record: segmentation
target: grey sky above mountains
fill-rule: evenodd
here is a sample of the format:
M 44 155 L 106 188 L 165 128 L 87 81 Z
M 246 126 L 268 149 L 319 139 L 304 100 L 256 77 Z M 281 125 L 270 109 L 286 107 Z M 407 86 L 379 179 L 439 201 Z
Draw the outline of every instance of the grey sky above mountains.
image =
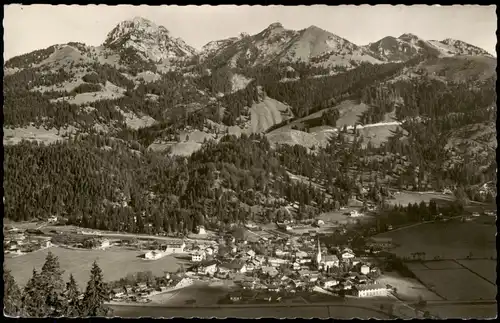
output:
M 94 46 L 102 44 L 107 35 L 119 22 L 139 16 L 166 27 L 174 37 L 180 37 L 190 45 L 198 49 L 210 41 L 233 37 L 242 32 L 253 34 L 260 32 L 272 23 L 279 22 L 287 29 L 299 30 L 314 25 L 346 39 L 358 45 L 365 45 L 379 40 L 387 36 L 399 36 L 404 33 L 411 33 L 427 40 L 442 40 L 448 38 L 461 40 L 484 49 L 496 57 L 496 31 L 497 27 L 496 6 L 426 6 L 422 5 L 408 6 L 391 6 L 387 5 L 369 6 L 299 6 L 295 7 L 275 6 L 137 6 L 116 6 L 94 5 L 83 6 L 19 5 L 5 5 L 4 10 L 4 60 L 38 49 L 73 41 L 81 42 Z

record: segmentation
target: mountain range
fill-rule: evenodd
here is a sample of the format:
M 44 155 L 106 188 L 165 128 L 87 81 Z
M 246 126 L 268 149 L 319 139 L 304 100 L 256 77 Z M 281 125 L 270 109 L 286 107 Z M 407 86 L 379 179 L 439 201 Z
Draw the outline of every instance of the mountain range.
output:
M 376 42 L 361 46 L 315 26 L 296 31 L 287 29 L 280 23 L 274 23 L 255 35 L 242 33 L 236 37 L 208 42 L 200 52 L 181 39 L 173 36 L 166 28 L 140 17 L 118 23 L 108 34 L 103 44 L 95 47 L 76 42 L 55 45 L 10 59 L 5 63 L 4 72 L 11 79 L 23 78 L 15 82 L 4 81 L 4 85 L 25 83 L 27 77 L 38 78 L 26 84 L 31 96 L 43 94 L 46 109 L 55 104 L 68 104 L 81 107 L 71 112 L 78 122 L 70 122 L 69 126 L 81 129 L 83 123 L 108 131 L 125 127 L 137 129 L 154 125 L 180 109 L 182 114 L 219 105 L 217 113 L 222 117 L 203 117 L 216 124 L 218 131 L 229 131 L 236 134 L 243 133 L 265 132 L 290 118 L 304 117 L 315 109 L 310 102 L 302 106 L 304 99 L 267 96 L 278 83 L 294 83 L 287 86 L 305 88 L 298 83 L 308 80 L 341 75 L 348 71 L 354 71 L 364 64 L 383 70 L 399 64 L 392 76 L 383 82 L 396 82 L 426 75 L 442 81 L 487 80 L 494 75 L 495 58 L 484 50 L 459 40 L 446 39 L 441 41 L 424 40 L 413 34 L 404 34 L 398 37 L 388 36 Z M 31 107 L 16 108 L 15 113 L 6 104 L 6 126 L 22 126 L 45 123 L 52 118 L 46 113 L 35 117 Z M 254 104 L 245 102 L 234 112 L 231 107 L 224 107 L 231 96 L 238 96 L 241 91 L 257 91 Z M 101 105 L 106 101 L 116 106 L 114 119 L 107 114 L 103 118 Z M 129 101 L 131 97 L 143 97 L 150 107 L 146 109 Z M 30 117 L 19 122 L 11 114 L 18 114 L 25 108 Z M 214 137 L 200 128 L 203 134 L 198 140 Z M 420 60 L 417 65 L 410 63 L 415 59 Z M 317 142 L 312 137 L 304 141 Z M 159 89 L 172 81 L 168 88 Z M 170 79 L 175 73 L 178 80 Z
M 337 66 L 352 67 L 364 62 L 376 64 L 405 61 L 422 54 L 433 54 L 440 57 L 459 56 L 477 56 L 494 57 L 485 50 L 459 40 L 447 39 L 442 41 L 424 40 L 413 34 L 404 34 L 397 38 L 389 36 L 368 45 L 360 46 L 321 28 L 313 26 L 298 31 L 285 29 L 281 23 L 273 23 L 256 35 L 241 34 L 236 37 L 212 41 L 203 46 L 201 51 L 196 50 L 181 39 L 173 37 L 167 29 L 141 17 L 121 22 L 109 32 L 103 45 L 95 48 L 88 46 L 73 49 L 107 55 L 111 55 L 122 50 L 132 50 L 142 59 L 157 63 L 180 60 L 195 56 L 199 57 L 201 62 L 222 58 L 227 59 L 228 65 L 235 68 L 238 61 L 250 66 L 278 63 L 305 62 L 317 66 L 333 68 Z M 23 67 L 20 57 L 15 57 L 6 63 L 7 67 Z M 64 49 L 64 44 L 44 50 L 54 56 L 59 52 L 53 48 Z M 27 58 L 30 54 L 20 56 Z
M 164 229 L 176 231 L 178 222 L 192 230 L 193 224 L 205 222 L 215 226 L 248 219 L 248 212 L 268 220 L 275 217 L 276 208 L 300 204 L 299 215 L 334 209 L 346 204 L 353 194 L 361 194 L 361 183 L 419 190 L 461 186 L 476 187 L 496 178 L 496 89 L 496 58 L 479 48 L 459 40 L 424 40 L 415 35 L 388 36 L 376 42 L 361 46 L 315 26 L 296 31 L 275 22 L 256 35 L 242 33 L 231 38 L 212 41 L 198 50 L 151 21 L 139 17 L 120 23 L 108 33 L 103 45 L 91 46 L 77 42 L 55 45 L 9 59 L 4 66 L 4 131 L 7 217 L 18 220 L 21 215 L 38 214 L 43 217 L 59 212 L 75 216 L 87 226 L 116 228 L 116 218 L 127 218 L 127 230 L 139 230 L 130 219 L 149 214 L 143 221 L 158 226 L 163 215 L 168 214 Z M 468 197 L 475 198 L 479 191 L 471 190 Z M 78 214 L 92 215 L 83 220 Z

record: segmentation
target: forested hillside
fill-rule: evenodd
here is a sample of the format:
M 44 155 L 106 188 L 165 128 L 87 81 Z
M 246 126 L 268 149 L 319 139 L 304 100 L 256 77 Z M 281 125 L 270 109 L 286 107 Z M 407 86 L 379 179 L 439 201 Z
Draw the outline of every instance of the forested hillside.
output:
M 286 216 L 305 218 L 346 205 L 351 197 L 383 204 L 390 187 L 420 190 L 451 188 L 464 191 L 475 200 L 492 200 L 494 192 L 480 195 L 477 188 L 487 182 L 496 181 L 496 101 L 494 59 L 474 50 L 475 56 L 459 56 L 471 53 L 457 50 L 454 57 L 442 57 L 440 50 L 417 50 L 400 62 L 377 62 L 359 61 L 333 67 L 319 64 L 322 55 L 301 62 L 282 60 L 284 54 L 262 52 L 267 45 L 276 41 L 276 32 L 292 35 L 290 41 L 295 42 L 312 33 L 326 34 L 311 27 L 297 34 L 274 24 L 258 35 L 215 42 L 199 54 L 180 40 L 172 38 L 161 28 L 139 19 L 116 27 L 103 46 L 93 47 L 78 43 L 59 45 L 10 59 L 4 66 L 4 132 L 30 127 L 39 131 L 73 129 L 72 133 L 51 145 L 33 142 L 5 145 L 5 216 L 17 221 L 61 215 L 71 223 L 87 227 L 134 232 L 188 232 L 203 224 L 212 229 L 250 220 L 266 222 L 282 219 L 285 214 L 279 209 L 296 203 L 299 208 Z M 276 130 L 291 131 L 306 138 L 315 131 L 326 131 L 323 145 L 284 145 L 279 141 L 270 143 L 266 134 Z M 388 121 L 395 123 L 393 131 L 376 146 L 357 126 L 368 126 Z M 167 142 L 166 146 L 195 143 L 196 147 L 183 157 L 149 149 L 156 142 Z M 227 61 L 243 50 L 249 50 L 250 60 L 240 57 L 232 65 Z M 348 124 L 336 127 L 342 112 L 350 114 Z M 302 128 L 286 126 L 302 118 L 307 119 Z M 292 179 L 297 174 L 313 181 L 310 185 Z M 334 35 L 328 36 L 357 50 L 361 49 Z M 357 103 L 356 108 L 344 103 L 348 100 Z M 419 40 L 424 49 L 431 45 Z

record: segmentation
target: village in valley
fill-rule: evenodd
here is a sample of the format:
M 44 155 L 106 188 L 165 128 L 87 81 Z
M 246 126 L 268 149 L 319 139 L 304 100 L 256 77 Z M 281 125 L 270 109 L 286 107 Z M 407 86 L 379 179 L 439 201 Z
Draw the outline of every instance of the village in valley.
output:
M 125 250 L 139 260 L 137 272 L 125 273 L 110 280 L 110 304 L 150 303 L 171 306 L 199 306 L 231 304 L 249 305 L 254 304 L 300 304 L 323 303 L 360 299 L 401 302 L 416 312 L 405 317 L 432 317 L 431 313 L 423 308 L 428 299 L 440 299 L 432 295 L 437 287 L 430 287 L 414 275 L 404 275 L 406 268 L 415 268 L 415 263 L 443 262 L 446 257 L 418 252 L 394 252 L 395 248 L 405 247 L 383 233 L 395 233 L 406 228 L 386 225 L 383 230 L 373 221 L 376 207 L 370 205 L 363 207 L 343 207 L 341 216 L 349 221 L 342 224 L 321 217 L 311 220 L 296 221 L 291 217 L 280 222 L 263 225 L 248 223 L 243 226 L 235 226 L 229 231 L 212 232 L 199 225 L 195 233 L 180 237 L 168 237 L 163 235 L 145 236 L 84 229 L 61 225 L 56 218 L 36 228 L 21 230 L 19 226 L 5 226 L 4 252 L 7 258 L 7 264 L 26 255 L 35 254 L 46 249 L 85 252 L 99 252 L 99 258 L 111 258 Z M 474 220 L 496 217 L 496 211 L 486 210 L 481 214 L 474 212 L 465 217 L 444 217 L 440 214 L 434 216 L 433 223 L 453 221 L 464 224 Z M 200 297 L 202 288 L 218 292 L 207 292 L 210 296 Z M 471 260 L 472 252 L 461 258 Z M 394 304 L 385 310 L 394 313 Z
M 252 6 L 180 9 L 176 6 L 136 7 L 76 6 L 72 7 L 5 5 L 8 52 L 4 53 L 4 195 L 3 199 L 4 315 L 12 317 L 228 317 L 249 318 L 406 319 L 491 318 L 497 316 L 497 171 L 496 100 L 495 11 L 493 6 L 374 8 Z M 355 28 L 342 26 L 356 10 L 362 18 Z M 26 22 L 45 21 L 49 13 L 52 29 L 36 28 Z M 399 17 L 382 26 L 385 17 Z M 65 44 L 56 32 L 64 32 Z

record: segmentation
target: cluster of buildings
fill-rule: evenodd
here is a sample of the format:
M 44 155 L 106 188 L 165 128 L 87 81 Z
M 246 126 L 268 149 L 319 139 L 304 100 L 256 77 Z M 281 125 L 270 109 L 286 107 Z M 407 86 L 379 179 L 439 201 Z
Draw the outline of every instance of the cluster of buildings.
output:
M 204 277 L 231 280 L 238 284 L 238 291 L 230 293 L 228 297 L 233 301 L 243 301 L 247 298 L 255 297 L 255 291 L 259 291 L 272 298 L 278 299 L 284 295 L 292 295 L 298 292 L 311 292 L 319 290 L 335 294 L 349 294 L 361 297 L 366 297 L 386 295 L 388 291 L 386 287 L 376 283 L 376 277 L 379 270 L 368 262 L 361 259 L 349 248 L 332 248 L 328 251 L 325 247 L 321 245 L 318 238 L 310 236 L 300 237 L 290 235 L 289 238 L 277 237 L 255 243 L 228 237 L 217 246 L 210 246 L 198 247 L 191 252 L 192 265 L 185 274 L 191 277 Z
M 128 302 L 145 303 L 150 302 L 149 297 L 156 294 L 167 292 L 186 287 L 193 284 L 193 279 L 186 277 L 181 277 L 181 275 L 172 275 L 167 273 L 165 277 L 157 283 L 155 287 L 153 287 L 144 282 L 140 282 L 134 285 L 126 285 L 122 287 L 113 288 L 111 291 L 111 299 L 116 302 Z
M 42 249 L 51 247 L 52 245 L 50 237 L 36 236 L 32 236 L 27 232 L 14 228 L 4 231 L 4 255 L 13 255 L 15 256 L 24 254 Z

